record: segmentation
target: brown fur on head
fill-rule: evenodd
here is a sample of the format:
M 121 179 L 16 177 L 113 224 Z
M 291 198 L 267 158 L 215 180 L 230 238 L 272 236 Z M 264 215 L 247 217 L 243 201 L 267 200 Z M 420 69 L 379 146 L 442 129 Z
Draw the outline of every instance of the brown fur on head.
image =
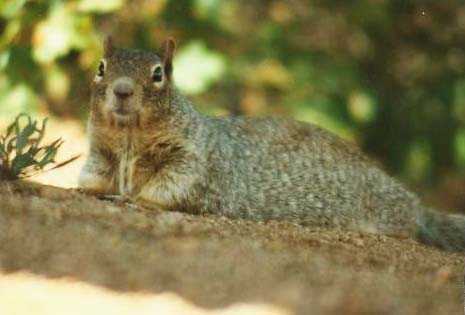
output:
M 155 120 L 159 117 L 165 117 L 169 111 L 169 96 L 173 70 L 172 61 L 176 43 L 171 39 L 164 40 L 157 53 L 137 50 L 119 48 L 115 47 L 111 37 L 107 37 L 104 41 L 104 54 L 93 82 L 91 103 L 94 116 L 103 118 L 103 122 L 112 126 L 127 127 L 139 126 L 144 121 Z

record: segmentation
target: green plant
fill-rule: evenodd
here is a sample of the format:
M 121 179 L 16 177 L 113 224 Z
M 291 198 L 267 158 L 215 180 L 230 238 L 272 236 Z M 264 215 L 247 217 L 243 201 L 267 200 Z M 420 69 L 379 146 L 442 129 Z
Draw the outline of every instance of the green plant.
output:
M 73 157 L 63 162 L 57 164 L 54 159 L 58 150 L 64 141 L 60 138 L 47 145 L 42 145 L 41 142 L 44 137 L 47 119 L 44 119 L 40 127 L 38 127 L 38 122 L 32 119 L 28 114 L 22 113 L 15 118 L 14 122 L 7 127 L 5 135 L 0 136 L 0 180 L 12 180 L 30 177 L 41 171 L 52 170 L 63 166 L 75 160 L 78 156 Z

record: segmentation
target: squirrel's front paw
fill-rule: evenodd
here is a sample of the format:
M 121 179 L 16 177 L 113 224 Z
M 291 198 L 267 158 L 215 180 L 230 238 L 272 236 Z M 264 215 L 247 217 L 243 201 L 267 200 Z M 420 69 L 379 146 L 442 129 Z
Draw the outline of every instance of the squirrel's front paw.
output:
M 111 190 L 111 183 L 107 179 L 100 176 L 96 176 L 96 175 L 91 173 L 83 172 L 79 177 L 78 182 L 78 186 L 80 191 L 85 193 L 94 194 L 109 194 Z
M 130 201 L 131 200 L 127 197 L 119 195 L 104 194 L 100 194 L 96 197 L 101 200 L 111 201 L 115 202 L 122 203 Z
M 132 198 L 128 196 L 116 195 L 110 195 L 106 194 L 108 195 L 98 195 L 97 198 L 101 200 L 111 201 L 117 204 L 127 206 L 134 208 L 139 208 L 139 204 Z
M 160 203 L 158 203 L 153 200 L 145 198 L 141 195 L 139 195 L 136 199 L 136 204 L 140 206 L 148 209 L 159 210 L 163 210 L 166 208 Z

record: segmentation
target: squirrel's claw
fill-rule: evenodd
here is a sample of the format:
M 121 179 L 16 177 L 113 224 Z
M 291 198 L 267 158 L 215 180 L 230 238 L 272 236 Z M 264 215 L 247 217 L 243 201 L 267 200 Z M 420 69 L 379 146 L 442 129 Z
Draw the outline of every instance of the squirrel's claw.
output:
M 116 203 L 125 204 L 130 204 L 135 203 L 128 196 L 118 195 L 102 194 L 104 195 L 98 195 L 97 198 L 101 200 L 111 201 Z

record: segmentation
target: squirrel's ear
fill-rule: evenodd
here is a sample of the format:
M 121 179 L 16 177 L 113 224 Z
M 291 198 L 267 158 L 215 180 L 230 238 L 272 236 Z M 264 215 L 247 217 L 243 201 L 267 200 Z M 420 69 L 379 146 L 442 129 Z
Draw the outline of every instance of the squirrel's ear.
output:
M 104 42 L 104 57 L 109 57 L 112 53 L 114 49 L 112 37 L 113 36 L 109 35 L 105 37 Z
M 175 42 L 172 38 L 168 38 L 162 42 L 160 49 L 159 49 L 158 53 L 161 58 L 164 65 L 164 69 L 167 77 L 171 79 L 172 72 L 173 70 L 172 61 L 176 45 L 175 46 Z

